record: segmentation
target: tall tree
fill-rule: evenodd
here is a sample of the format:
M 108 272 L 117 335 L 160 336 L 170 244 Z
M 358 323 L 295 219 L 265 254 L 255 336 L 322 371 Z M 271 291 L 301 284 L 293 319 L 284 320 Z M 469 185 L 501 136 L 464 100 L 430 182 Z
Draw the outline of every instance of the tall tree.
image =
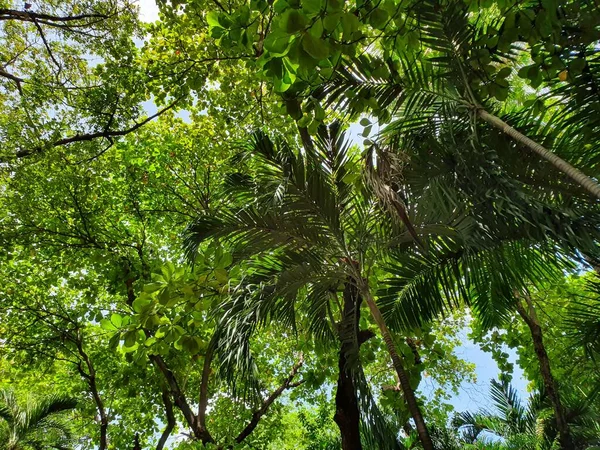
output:
M 284 141 L 273 142 L 261 132 L 255 133 L 249 146 L 240 155 L 255 171 L 254 177 L 241 173 L 233 173 L 227 180 L 232 202 L 215 215 L 203 215 L 190 225 L 187 240 L 188 252 L 193 259 L 199 245 L 210 238 L 225 239 L 232 247 L 235 259 L 246 260 L 253 277 L 247 277 L 231 307 L 232 311 L 244 311 L 242 334 L 238 322 L 232 319 L 232 342 L 248 339 L 259 321 L 278 319 L 294 325 L 296 303 L 302 304 L 308 320 L 308 328 L 322 338 L 333 335 L 332 324 L 327 319 L 338 309 L 341 313 L 344 308 L 331 301 L 339 284 L 355 286 L 356 293 L 366 301 L 390 353 L 411 413 L 423 435 L 427 434 L 418 403 L 401 358 L 380 314 L 367 280 L 376 283 L 379 253 L 394 236 L 402 235 L 404 231 L 385 218 L 376 201 L 362 183 L 356 160 L 337 124 L 328 129 L 323 128 L 313 148 L 304 155 L 296 151 Z M 358 352 L 358 333 L 340 337 L 353 343 L 354 354 Z M 249 291 L 249 286 L 255 286 L 257 291 Z M 357 314 L 357 307 L 349 309 Z M 301 300 L 305 291 L 307 300 Z

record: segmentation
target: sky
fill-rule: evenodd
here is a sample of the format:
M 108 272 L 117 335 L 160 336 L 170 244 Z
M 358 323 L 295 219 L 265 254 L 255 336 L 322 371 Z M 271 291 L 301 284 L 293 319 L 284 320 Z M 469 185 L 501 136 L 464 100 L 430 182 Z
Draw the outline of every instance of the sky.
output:
M 156 4 L 155 0 L 139 0 L 138 4 L 140 8 L 140 20 L 147 22 L 153 22 L 158 20 L 158 7 Z
M 489 353 L 482 351 L 479 346 L 467 338 L 467 330 L 461 330 L 460 334 L 463 338 L 463 344 L 456 349 L 456 353 L 462 358 L 476 365 L 477 383 L 466 382 L 462 384 L 458 394 L 452 398 L 451 402 L 457 411 L 473 410 L 482 407 L 489 407 L 489 394 L 490 380 L 498 377 L 500 372 L 497 365 Z M 510 356 L 510 360 L 515 366 L 512 383 L 524 401 L 528 397 L 527 386 L 527 380 L 523 377 L 523 372 L 516 363 L 516 353 L 512 350 L 506 350 Z M 143 21 L 150 22 L 158 20 L 158 7 L 154 0 L 139 0 L 140 17 Z M 349 134 L 350 139 L 359 145 L 362 145 L 363 139 L 360 134 L 364 128 L 357 123 L 350 125 Z M 436 387 L 429 381 L 425 380 L 422 384 L 421 389 L 424 394 Z M 156 106 L 151 102 L 147 102 L 147 111 L 150 115 L 156 111 Z M 374 133 L 377 131 L 374 126 Z

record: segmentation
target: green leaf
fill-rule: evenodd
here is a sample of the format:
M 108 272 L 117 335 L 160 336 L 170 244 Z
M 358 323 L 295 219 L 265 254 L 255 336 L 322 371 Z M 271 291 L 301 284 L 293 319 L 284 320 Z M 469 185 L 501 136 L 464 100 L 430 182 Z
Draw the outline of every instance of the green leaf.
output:
M 131 348 L 132 347 L 136 344 L 137 338 L 138 335 L 137 330 L 130 330 L 125 333 L 123 338 L 124 340 L 124 346 L 127 347 Z
M 308 32 L 313 36 L 316 38 L 321 38 L 323 34 L 324 29 L 323 22 L 322 20 L 318 20 L 309 28 Z
M 504 67 L 497 73 L 497 77 L 500 78 L 507 78 L 512 72 L 512 68 L 510 67 Z
M 581 73 L 587 64 L 585 59 L 583 58 L 575 58 L 574 60 L 569 63 L 569 71 L 571 75 L 577 75 Z
M 219 27 L 223 28 L 221 24 L 219 22 L 219 12 L 215 11 L 209 11 L 206 17 L 207 24 L 208 22 L 209 27 Z
M 302 38 L 302 48 L 312 57 L 317 60 L 321 60 L 327 58 L 329 54 L 329 47 L 327 42 L 323 40 L 316 38 L 309 34 L 305 33 Z
M 304 30 L 307 24 L 307 17 L 299 11 L 294 9 L 289 9 L 282 15 L 281 20 L 281 29 L 289 34 L 293 34 L 299 31 Z
M 135 299 L 132 305 L 133 308 L 136 313 L 141 313 L 148 309 L 148 307 L 152 304 L 152 300 L 151 298 L 139 296 L 139 297 Z
M 286 54 L 289 47 L 289 45 L 292 40 L 292 36 L 280 30 L 276 30 L 268 34 L 268 35 L 264 42 L 264 49 L 276 56 L 282 56 Z
M 158 297 L 158 299 L 161 305 L 166 306 L 170 299 L 170 291 L 166 286 L 160 293 Z
M 286 102 L 286 110 L 288 115 L 292 118 L 296 120 L 299 120 L 302 116 L 302 111 L 300 107 L 300 105 L 297 99 L 291 99 L 287 101 Z
M 114 351 L 118 346 L 120 342 L 120 333 L 116 332 L 118 333 L 113 334 L 109 340 L 109 342 L 108 346 L 110 350 Z
M 382 29 L 386 24 L 389 18 L 388 12 L 382 8 L 376 8 L 369 14 L 368 18 L 370 25 L 377 29 Z
M 191 336 L 183 336 L 180 340 L 182 348 L 186 351 L 193 355 L 198 354 L 200 347 L 198 340 L 195 337 Z
M 117 330 L 117 326 L 116 328 L 109 319 L 102 319 L 100 322 L 100 327 L 105 330 L 108 331 L 113 331 Z
M 308 126 L 308 132 L 312 135 L 316 135 L 316 134 L 321 123 L 319 122 L 321 121 L 315 120 L 313 119 L 309 125 Z
M 308 13 L 311 14 L 317 13 L 321 10 L 322 6 L 323 5 L 322 0 L 302 0 L 301 5 L 302 3 L 302 9 Z
M 222 254 L 216 263 L 216 268 L 225 268 L 229 266 L 233 262 L 233 258 L 231 253 L 224 250 Z
M 325 111 L 317 101 L 315 104 L 315 119 L 322 121 L 324 120 L 326 115 Z
M 118 313 L 113 313 L 110 319 L 112 323 L 117 328 L 121 327 L 122 323 L 122 319 L 121 315 L 117 314 Z
M 227 270 L 221 268 L 219 269 L 215 269 L 215 277 L 220 284 L 225 284 L 227 283 L 229 279 L 229 275 Z
M 352 34 L 360 28 L 360 22 L 358 18 L 353 14 L 348 12 L 342 14 L 341 19 L 341 23 L 343 31 L 343 40 L 348 40 L 352 38 Z
M 143 291 L 148 293 L 152 293 L 160 289 L 164 286 L 164 283 L 154 282 L 152 283 L 148 283 L 143 286 Z
M 341 14 L 337 13 L 333 13 L 335 14 L 329 14 L 324 17 L 322 21 L 323 22 L 323 26 L 326 31 L 331 33 L 335 30 L 340 23 Z

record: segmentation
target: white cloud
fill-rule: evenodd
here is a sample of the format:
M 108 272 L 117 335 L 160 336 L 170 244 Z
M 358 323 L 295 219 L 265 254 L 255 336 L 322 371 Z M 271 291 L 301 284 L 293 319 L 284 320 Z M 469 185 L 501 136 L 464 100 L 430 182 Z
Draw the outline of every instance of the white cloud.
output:
M 159 19 L 158 12 L 159 10 L 155 0 L 139 0 L 138 3 L 140 11 L 140 20 L 147 22 L 153 22 Z

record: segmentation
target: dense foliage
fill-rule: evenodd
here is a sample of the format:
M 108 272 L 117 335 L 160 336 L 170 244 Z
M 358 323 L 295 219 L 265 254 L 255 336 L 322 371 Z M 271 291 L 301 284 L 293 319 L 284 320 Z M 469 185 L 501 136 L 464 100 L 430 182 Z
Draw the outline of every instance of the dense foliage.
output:
M 0 449 L 345 449 L 600 449 L 600 184 L 600 6 L 592 0 L 158 0 L 159 20 L 142 23 L 138 5 L 127 0 L 43 1 L 19 2 L 0 0 L 0 371 Z M 499 374 L 473 409 L 456 404 L 459 391 L 476 380 L 478 361 L 462 357 L 466 336 L 496 361 Z M 511 354 L 516 356 L 530 393 L 517 392 Z

